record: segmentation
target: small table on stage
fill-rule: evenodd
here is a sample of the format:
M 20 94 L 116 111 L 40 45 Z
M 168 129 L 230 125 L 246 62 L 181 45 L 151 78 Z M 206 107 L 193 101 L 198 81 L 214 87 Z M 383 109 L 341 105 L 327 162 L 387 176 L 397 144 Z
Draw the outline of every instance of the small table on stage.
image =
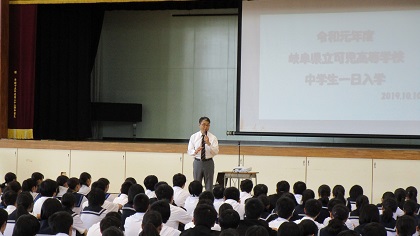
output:
M 229 181 L 229 185 L 232 186 L 232 179 L 237 179 L 238 189 L 240 188 L 240 180 L 243 179 L 254 179 L 255 181 L 255 186 L 257 183 L 257 174 L 260 172 L 236 172 L 228 171 L 226 172 L 219 172 L 219 174 L 223 174 L 224 175 L 223 180 L 224 187 L 226 187 L 228 179 Z

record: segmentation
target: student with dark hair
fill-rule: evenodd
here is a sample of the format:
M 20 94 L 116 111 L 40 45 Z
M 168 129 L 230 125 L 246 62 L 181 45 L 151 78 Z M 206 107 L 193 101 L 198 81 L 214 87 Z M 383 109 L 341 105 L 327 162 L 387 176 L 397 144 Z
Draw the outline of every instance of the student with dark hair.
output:
M 50 216 L 48 220 L 50 226 L 53 234 L 58 235 L 63 235 L 61 236 L 68 235 L 72 235 L 72 232 L 73 218 L 68 212 L 60 211 L 62 212 L 57 212 Z
M 99 222 L 94 224 L 89 228 L 86 236 L 100 236 L 103 234 L 100 232 L 104 232 L 107 229 L 112 226 L 119 228 L 121 228 L 121 218 L 119 213 L 115 212 L 110 212 L 106 214 L 106 216 Z
M 232 228 L 227 228 L 229 229 L 222 230 L 219 235 L 220 236 L 240 236 L 236 229 Z
M 133 206 L 136 212 L 135 214 L 131 216 L 126 218 L 124 227 L 126 235 L 138 235 L 141 230 L 141 223 L 145 214 L 149 207 L 149 199 L 146 194 L 142 193 L 136 195 L 133 201 Z
M 87 196 L 91 190 L 90 187 L 90 186 L 92 182 L 92 178 L 90 174 L 86 172 L 82 172 L 80 175 L 79 180 L 80 185 L 80 189 L 79 189 L 78 193 L 83 194 L 85 196 Z
M 367 196 L 363 195 L 359 195 L 361 196 L 358 196 L 355 203 L 356 207 L 356 209 L 350 212 L 349 219 L 356 228 L 359 224 L 359 221 L 361 208 L 366 205 L 369 204 L 369 200 Z
M 137 184 L 133 184 L 129 189 L 128 194 L 128 202 L 122 208 L 122 214 L 121 219 L 122 223 L 122 229 L 124 232 L 124 226 L 126 218 L 136 213 L 136 212 L 133 206 L 133 202 L 134 198 L 137 194 L 144 193 L 145 193 L 144 189 L 141 185 Z
M 277 200 L 276 207 L 276 209 L 275 209 L 278 216 L 279 217 L 269 222 L 269 227 L 276 229 L 278 229 L 282 223 L 289 221 L 293 214 L 293 212 L 295 208 L 295 202 L 291 199 L 288 197 L 282 197 Z
M 244 218 L 245 210 L 244 204 L 241 204 L 240 201 L 240 194 L 239 190 L 235 187 L 229 187 L 225 189 L 224 194 L 225 203 L 232 205 L 233 209 L 237 211 L 239 215 L 241 220 L 245 219 Z
M 140 236 L 157 236 L 161 235 L 162 225 L 162 220 L 161 216 L 158 212 L 154 211 L 148 211 L 145 215 L 142 221 L 142 225 L 141 227 L 142 229 L 139 235 Z
M 186 182 L 186 176 L 180 173 L 178 173 L 174 175 L 172 180 L 173 184 L 174 196 L 174 202 L 177 206 L 182 207 L 184 207 L 186 199 L 190 196 L 189 192 L 184 189 Z
M 98 188 L 92 188 L 90 192 L 89 191 L 88 200 L 89 206 L 85 207 L 81 212 L 80 215 L 81 219 L 87 228 L 89 228 L 94 224 L 101 221 L 105 216 L 108 212 L 106 209 L 102 208 L 102 206 L 104 203 L 105 199 L 105 195 L 104 191 Z
M 52 229 L 50 225 L 48 220 L 50 216 L 57 212 L 62 211 L 62 206 L 58 199 L 52 198 L 47 198 L 42 205 L 40 217 L 40 229 L 38 233 L 39 234 L 52 234 Z
M 408 215 L 413 217 L 416 218 L 417 203 L 415 201 L 411 200 L 406 200 L 403 207 L 404 215 Z
M 267 195 L 268 193 L 268 189 L 267 185 L 263 184 L 258 184 L 254 186 L 253 193 L 253 197 L 256 198 L 261 195 Z
M 270 211 L 274 210 L 275 209 L 277 200 L 285 193 L 288 193 L 290 190 L 290 184 L 285 180 L 281 180 L 283 181 L 279 181 L 276 185 L 276 193 L 268 196 L 270 203 Z M 255 187 L 254 190 L 254 197 L 257 197 L 255 193 Z M 267 187 L 266 192 L 265 195 L 267 195 L 268 189 Z M 268 186 L 264 186 L 266 187 Z
M 82 235 L 86 233 L 87 232 L 87 228 L 86 227 L 82 221 L 79 215 L 73 211 L 75 203 L 76 198 L 73 194 L 68 192 L 63 195 L 61 201 L 62 207 L 63 205 L 63 210 L 71 215 L 73 219 L 73 229 L 76 230 L 76 235 Z
M 191 222 L 192 218 L 185 210 L 179 207 L 172 205 L 173 201 L 173 190 L 171 186 L 165 184 L 158 186 L 155 192 L 158 200 L 165 200 L 170 204 L 171 214 L 166 224 L 170 227 L 172 227 L 176 229 L 178 229 L 180 223 L 185 224 Z
M 405 189 L 401 188 L 397 188 L 394 192 L 394 194 L 398 204 L 398 207 L 397 212 L 398 210 L 398 209 L 402 211 L 400 212 L 399 213 L 398 211 L 397 216 L 402 216 L 404 214 L 402 210 L 406 199 L 406 193 Z
M 27 215 L 23 215 L 17 219 L 15 227 L 14 227 L 12 236 L 35 236 L 38 232 L 40 228 L 40 224 L 38 220 L 33 216 L 29 214 Z
M 108 180 L 104 178 L 99 178 L 101 179 L 97 181 L 93 183 L 92 182 L 91 189 L 96 188 L 98 188 L 104 191 L 105 195 L 105 200 L 102 206 L 102 208 L 106 209 L 109 212 L 118 212 L 122 207 L 122 205 L 114 203 L 110 201 L 106 200 L 108 195 L 108 199 L 109 197 L 109 193 L 107 193 L 107 192 L 109 188 L 109 182 Z M 83 208 L 87 206 L 88 206 L 88 202 L 86 202 L 82 204 L 82 206 Z
M 220 233 L 219 232 L 211 230 L 211 229 L 214 225 L 216 221 L 217 215 L 217 213 L 213 207 L 206 204 L 200 204 L 195 208 L 193 222 L 194 220 L 195 227 L 184 231 L 180 234 L 183 236 L 192 236 L 196 235 L 205 236 L 210 236 L 217 235 Z
M 417 201 L 417 196 L 418 192 L 416 188 L 414 186 L 410 186 L 406 188 L 406 200 L 411 200 L 415 202 L 417 207 L 416 208 L 416 214 L 420 213 L 419 212 L 420 207 Z
M 305 219 L 313 220 L 320 230 L 321 229 L 325 226 L 315 221 L 316 218 L 319 214 L 321 210 L 322 206 L 321 202 L 319 200 L 313 199 L 309 199 L 311 200 L 306 201 L 304 209 L 305 213 L 305 216 L 301 219 L 294 222 L 297 224 L 301 223 L 299 222 Z
M 338 204 L 333 207 L 333 208 L 331 212 L 332 219 L 329 221 L 328 225 L 320 230 L 320 236 L 335 236 L 339 233 L 343 231 L 348 230 L 347 226 L 345 224 L 348 218 L 349 212 L 348 208 L 343 204 Z
M 314 236 L 318 235 L 318 232 L 319 230 L 317 226 L 313 221 L 306 219 L 307 220 L 302 220 L 298 225 L 302 236 Z
M 160 235 L 165 236 L 175 236 L 180 235 L 180 231 L 171 227 L 167 226 L 166 223 L 170 217 L 171 211 L 170 212 L 170 207 L 168 202 L 164 200 L 159 200 L 150 205 L 150 206 L 149 210 L 159 212 L 162 218 L 162 230 L 160 231 Z
M 214 203 L 214 199 L 215 200 L 213 193 L 210 191 L 203 191 L 199 196 L 199 202 L 203 200 L 209 200 L 213 206 Z
M 113 200 L 113 203 L 118 204 L 122 206 L 124 206 L 128 201 L 128 193 L 129 189 L 133 184 L 130 182 L 124 182 L 121 186 L 120 190 L 120 194 Z
M 42 183 L 44 179 L 44 175 L 42 173 L 38 172 L 33 172 L 31 176 L 31 178 L 35 181 L 38 186 Z
M 47 199 L 55 197 L 57 189 L 57 182 L 53 180 L 49 179 L 44 180 L 39 186 L 40 196 L 37 200 L 36 198 L 35 201 L 33 211 L 34 215 L 36 215 L 39 219 L 41 212 L 41 208 L 43 204 Z
M 17 177 L 15 176 L 17 175 L 11 172 L 9 172 L 5 174 L 4 178 L 5 182 L 4 183 L 0 185 L 1 191 L 5 191 L 4 190 L 10 182 L 15 181 L 16 181 Z
M 359 226 L 355 227 L 355 231 L 361 234 L 363 233 L 364 228 L 368 223 L 375 222 L 379 223 L 380 219 L 379 218 L 379 211 L 377 207 L 375 205 L 371 204 L 367 204 L 360 209 Z
M 363 188 L 359 185 L 355 185 L 351 187 L 349 193 L 349 198 L 347 198 L 347 207 L 349 208 L 350 212 L 356 209 L 356 199 L 361 195 L 363 195 Z
M 269 236 L 269 234 L 266 229 L 262 226 L 254 225 L 247 229 L 247 230 L 244 235 L 247 236 Z
M 113 198 L 112 198 L 110 193 L 108 193 L 110 184 L 110 181 L 106 178 L 102 177 L 97 180 L 97 182 L 101 182 L 105 185 L 105 189 L 104 192 L 106 193 L 106 197 L 105 200 L 108 201 L 112 202 L 113 200 Z
M 311 199 L 315 199 L 315 195 L 314 191 L 310 189 L 307 189 L 303 191 L 302 196 L 302 204 L 297 204 L 295 207 L 294 213 L 293 214 L 292 221 L 295 220 L 297 220 L 302 218 L 305 216 L 304 207 L 307 201 Z
M 360 234 L 353 230 L 348 230 L 340 232 L 337 236 L 360 236 Z
M 68 177 L 64 175 L 59 175 L 56 180 L 58 187 L 58 193 L 56 195 L 56 199 L 57 197 L 60 201 L 61 199 L 61 198 L 68 190 L 68 186 L 67 182 L 69 178 Z
M 388 235 L 386 230 L 384 226 L 379 223 L 375 222 L 371 222 L 373 223 L 369 223 L 364 227 L 364 231 L 362 235 L 363 236 L 386 236 Z M 393 234 L 391 235 L 396 235 L 394 234 Z
M 328 217 L 330 216 L 328 209 L 328 205 L 329 199 L 331 195 L 331 190 L 329 186 L 325 184 L 319 186 L 318 191 L 319 201 L 321 201 L 322 205 L 322 207 L 319 215 L 316 219 L 317 222 L 321 224 L 323 224 L 324 220 Z
M 345 202 L 343 202 L 340 200 L 336 198 L 334 198 L 330 200 L 328 204 L 328 210 L 330 213 L 331 216 L 332 214 L 332 209 L 333 209 L 335 205 L 342 205 L 346 206 Z M 345 222 L 346 227 L 351 230 L 354 230 L 354 226 L 352 222 L 347 218 L 347 220 Z M 324 220 L 323 225 L 326 226 L 328 225 L 330 220 L 331 220 L 331 217 L 329 217 Z
M 130 182 L 134 185 L 135 184 L 137 184 L 137 182 L 135 178 L 131 177 L 127 177 L 124 182 Z
M 416 222 L 415 218 L 405 215 L 398 218 L 396 224 L 396 231 L 398 236 L 409 236 L 413 235 L 416 231 Z
M 195 208 L 198 202 L 199 195 L 202 193 L 203 187 L 200 181 L 195 180 L 191 182 L 190 183 L 188 188 L 190 195 L 185 201 L 185 203 L 184 207 L 186 210 L 188 214 L 192 216 Z
M 247 199 L 252 198 L 251 192 L 253 187 L 253 182 L 249 179 L 244 179 L 246 180 L 242 180 L 240 184 L 240 191 L 241 189 L 240 196 L 240 202 L 244 204 Z
M 345 194 L 345 188 L 341 185 L 335 185 L 332 190 L 332 193 L 333 197 L 343 201 L 344 204 L 346 204 L 346 199 L 344 198 Z
M 214 207 L 218 214 L 219 214 L 219 209 L 222 204 L 224 204 L 224 196 L 223 196 L 225 188 L 222 185 L 218 184 L 219 185 L 215 185 L 212 191 L 215 198 L 214 203 Z
M 227 229 L 237 229 L 238 225 L 239 227 L 240 219 L 239 215 L 235 210 L 231 209 L 224 209 L 226 210 L 222 210 L 219 215 L 218 221 L 221 228 L 221 231 L 223 231 Z M 229 205 L 229 206 L 231 205 L 227 204 L 225 205 Z
M 278 236 L 300 236 L 300 230 L 297 224 L 293 222 L 286 222 L 282 224 L 278 230 Z
M 305 183 L 301 181 L 298 181 L 294 183 L 293 188 L 294 195 L 298 204 L 302 204 L 302 197 L 303 191 L 305 191 L 307 187 L 306 188 L 306 183 Z
M 22 190 L 21 184 L 17 181 L 11 181 L 11 183 L 10 181 L 5 189 L 4 187 L 4 192 L 11 190 L 19 194 Z
M 5 232 L 7 224 L 8 218 L 8 214 L 4 209 L 0 209 L 0 235 L 3 235 Z
M 270 204 L 268 196 L 264 195 L 260 195 L 256 198 L 261 201 L 264 206 L 264 211 L 261 216 L 261 220 L 262 219 L 267 222 L 269 222 L 277 218 L 277 216 L 272 210 L 270 213 Z M 246 199 L 248 200 L 244 203 L 246 204 L 246 202 L 250 199 Z
M 3 203 L 6 207 L 5 209 L 8 214 L 10 214 L 14 211 L 16 210 L 16 206 L 17 194 L 15 191 L 12 190 L 8 190 L 4 192 L 2 196 Z
M 32 212 L 33 204 L 33 199 L 32 195 L 28 192 L 22 192 L 17 196 L 16 205 L 16 210 L 15 210 L 8 215 L 7 224 L 6 231 L 5 229 L 4 235 L 9 236 L 7 235 L 12 235 L 15 225 L 16 221 L 19 217 L 23 215 L 30 214 L 29 212 Z
M 382 208 L 381 206 L 382 214 L 381 216 L 380 214 L 380 223 L 384 226 L 386 230 L 389 235 L 395 235 L 396 233 L 396 221 L 394 217 L 395 212 L 397 209 L 397 201 L 393 198 L 386 198 L 382 203 Z
M 75 198 L 75 204 L 73 209 L 71 210 L 79 215 L 82 210 L 84 208 L 82 207 L 84 203 L 88 201 L 88 199 L 82 194 L 77 192 L 79 191 L 81 186 L 80 185 L 79 179 L 72 177 L 67 180 L 67 184 L 68 190 L 66 190 L 70 193 L 72 193 Z
M 245 206 L 245 213 L 246 217 L 242 220 L 241 220 L 237 229 L 240 235 L 244 235 L 249 227 L 256 225 L 259 226 L 263 226 L 267 231 L 269 234 L 275 236 L 276 232 L 269 227 L 268 223 L 263 220 L 259 219 L 264 210 L 264 206 L 261 202 L 260 200 L 253 198 L 248 200 Z
M 156 198 L 155 190 L 155 186 L 158 182 L 158 180 L 157 176 L 153 175 L 150 175 L 146 176 L 143 182 L 145 187 L 146 188 L 145 193 L 149 198 Z
M 37 199 L 35 198 L 40 194 L 36 191 L 38 191 L 38 186 L 35 181 L 31 178 L 28 178 L 22 182 L 22 191 L 24 192 L 28 192 L 32 195 L 33 199 Z
M 114 226 L 112 226 L 108 228 L 102 232 L 101 236 L 124 236 L 124 235 L 123 231 L 116 227 Z

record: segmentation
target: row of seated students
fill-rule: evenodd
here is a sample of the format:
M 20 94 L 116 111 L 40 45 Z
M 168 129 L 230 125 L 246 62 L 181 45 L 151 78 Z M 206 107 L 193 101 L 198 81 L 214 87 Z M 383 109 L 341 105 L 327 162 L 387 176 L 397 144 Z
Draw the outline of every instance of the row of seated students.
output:
M 276 194 L 268 195 L 268 187 L 263 184 L 253 185 L 252 180 L 243 180 L 239 189 L 232 187 L 225 188 L 220 185 L 214 186 L 213 192 L 203 191 L 203 185 L 198 181 L 190 182 L 186 191 L 186 177 L 182 174 L 174 174 L 172 186 L 165 182 L 159 182 L 155 175 L 148 175 L 143 182 L 145 189 L 132 178 L 128 178 L 121 185 L 120 194 L 114 198 L 108 192 L 110 182 L 104 177 L 92 183 L 91 175 L 85 172 L 78 178 L 69 178 L 65 176 L 58 176 L 56 181 L 49 179 L 44 180 L 41 173 L 35 172 L 32 177 L 23 181 L 21 186 L 16 180 L 16 175 L 12 173 L 5 174 L 5 182 L 2 186 L 1 206 L 6 209 L 0 209 L 0 235 L 85 235 L 89 236 L 104 235 L 124 235 L 128 236 L 147 235 L 264 235 L 301 236 L 314 235 L 326 236 L 345 235 L 406 236 L 417 235 L 419 206 L 417 202 L 417 190 L 413 186 L 384 193 L 380 204 L 376 205 L 370 204 L 367 196 L 363 195 L 363 188 L 356 184 L 349 190 L 349 196 L 346 200 L 344 186 L 336 185 L 332 191 L 328 185 L 321 185 L 318 189 L 318 200 L 313 190 L 307 188 L 304 182 L 298 181 L 293 186 L 293 193 L 290 192 L 290 184 L 286 181 L 277 182 Z

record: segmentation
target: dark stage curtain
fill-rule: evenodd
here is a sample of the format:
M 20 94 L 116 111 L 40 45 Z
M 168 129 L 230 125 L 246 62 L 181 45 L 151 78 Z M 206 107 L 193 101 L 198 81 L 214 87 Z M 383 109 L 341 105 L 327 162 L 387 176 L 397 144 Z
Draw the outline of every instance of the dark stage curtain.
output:
M 93 67 L 98 46 L 103 19 L 104 11 L 100 4 L 60 4 L 56 5 L 47 4 L 38 6 L 37 50 L 36 57 L 35 102 L 34 133 L 34 139 L 79 140 L 84 140 L 92 136 L 91 127 L 91 72 Z

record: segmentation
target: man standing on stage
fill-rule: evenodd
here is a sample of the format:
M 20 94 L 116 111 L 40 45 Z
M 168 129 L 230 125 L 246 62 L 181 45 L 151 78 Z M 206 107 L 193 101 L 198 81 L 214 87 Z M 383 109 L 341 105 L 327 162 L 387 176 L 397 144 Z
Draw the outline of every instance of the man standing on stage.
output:
M 194 180 L 197 180 L 201 182 L 204 176 L 205 189 L 208 191 L 212 191 L 213 186 L 214 170 L 214 164 L 213 157 L 217 155 L 219 151 L 218 141 L 216 137 L 208 131 L 210 127 L 210 119 L 207 117 L 201 117 L 199 120 L 199 125 L 200 131 L 193 134 L 190 138 L 188 146 L 188 154 L 194 157 L 193 168 L 193 174 Z

